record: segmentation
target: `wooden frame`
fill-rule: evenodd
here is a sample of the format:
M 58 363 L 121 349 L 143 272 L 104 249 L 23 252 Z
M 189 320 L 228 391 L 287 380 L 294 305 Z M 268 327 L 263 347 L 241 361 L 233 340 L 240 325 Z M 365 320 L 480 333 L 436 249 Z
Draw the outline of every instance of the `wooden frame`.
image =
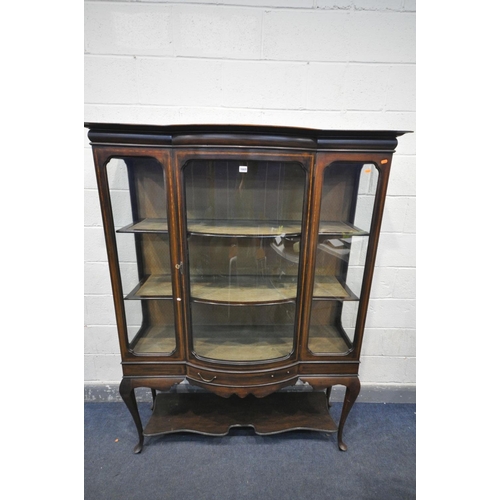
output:
M 342 433 L 346 418 L 360 390 L 358 374 L 361 349 L 391 162 L 400 131 L 341 131 L 280 127 L 206 125 L 186 126 L 152 126 L 85 123 L 93 149 L 123 368 L 120 392 L 133 417 L 140 438 L 134 452 L 141 452 L 144 436 L 172 432 L 160 423 L 172 400 L 163 395 L 144 433 L 134 394 L 136 387 L 150 387 L 156 402 L 156 390 L 165 391 L 184 380 L 216 394 L 206 401 L 217 405 L 217 396 L 245 398 L 241 408 L 220 404 L 233 415 L 228 419 L 221 414 L 221 424 L 256 426 L 272 433 L 306 427 L 310 417 L 312 429 L 335 433 L 337 425 L 309 416 L 295 396 L 286 399 L 286 405 L 300 405 L 300 424 L 294 424 L 285 414 L 293 415 L 290 409 L 265 424 L 257 410 L 253 419 L 238 417 L 253 396 L 266 398 L 265 411 L 284 400 L 271 394 L 300 380 L 325 393 L 328 404 L 332 385 L 345 385 L 346 395 L 338 428 L 338 448 L 345 450 Z M 188 216 L 183 169 L 190 162 L 234 162 L 271 165 L 271 176 L 277 168 L 290 176 L 291 164 L 301 164 L 304 174 L 301 220 L 275 220 L 255 230 L 251 219 L 201 219 Z M 280 278 L 279 287 L 263 275 L 262 279 L 253 274 L 228 288 L 226 275 L 196 275 L 189 259 L 197 241 L 215 241 L 215 255 L 228 255 L 228 238 L 237 238 L 244 249 L 251 239 L 261 239 L 260 259 L 272 248 L 272 260 L 287 259 L 291 278 Z M 114 159 L 123 159 L 127 167 L 132 222 L 116 229 L 107 166 Z M 379 172 L 369 229 L 354 227 L 360 165 L 372 164 Z M 359 298 L 344 281 L 349 268 L 350 240 L 354 236 L 366 238 L 366 255 Z M 334 183 L 333 203 L 343 199 L 342 217 L 321 219 L 325 171 L 332 165 L 344 165 L 346 174 Z M 118 252 L 117 234 L 133 234 L 138 282 L 132 290 L 124 290 L 124 276 Z M 316 263 L 320 237 L 329 244 L 343 238 L 343 261 L 334 253 L 321 257 L 339 268 L 339 275 L 317 274 Z M 126 301 L 134 301 L 141 306 L 142 324 L 134 338 L 129 338 Z M 342 326 L 339 312 L 349 300 L 358 304 L 353 335 L 349 337 Z M 204 433 L 201 419 L 187 429 L 177 422 L 177 429 Z M 264 318 L 265 314 L 290 318 L 285 326 Z M 160 177 L 153 181 L 145 165 L 153 162 Z M 319 314 L 327 322 L 336 317 L 334 325 L 311 322 Z M 283 191 L 296 206 L 298 192 L 287 190 Z M 224 323 L 216 319 L 226 312 L 237 319 Z M 194 339 L 192 313 L 196 310 L 198 317 Z M 182 404 L 196 400 L 196 395 L 182 399 Z M 312 413 L 320 410 L 315 395 Z M 216 427 L 218 433 L 228 432 L 224 425 Z M 214 188 L 214 199 L 223 192 Z

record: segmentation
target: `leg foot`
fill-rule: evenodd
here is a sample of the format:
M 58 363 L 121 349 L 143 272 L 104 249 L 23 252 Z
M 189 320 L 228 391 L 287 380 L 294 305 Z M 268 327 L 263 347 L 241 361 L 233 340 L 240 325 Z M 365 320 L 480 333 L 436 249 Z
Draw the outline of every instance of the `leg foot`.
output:
M 354 377 L 346 383 L 346 391 L 339 425 L 338 432 L 338 446 L 341 451 L 347 451 L 347 447 L 343 440 L 343 430 L 345 422 L 350 411 L 359 394 L 360 390 L 360 383 L 358 377 Z
M 144 440 L 143 436 L 141 436 L 139 442 L 134 448 L 133 452 L 135 453 L 133 454 L 137 454 L 141 453 L 143 446 Z
M 344 442 L 339 439 L 338 446 L 340 451 L 347 451 L 347 447 Z
M 142 424 L 138 410 L 134 389 L 129 379 L 122 379 L 119 389 L 120 394 L 130 412 L 135 423 L 139 438 L 139 442 L 134 449 L 134 453 L 140 453 L 142 450 L 144 440 Z

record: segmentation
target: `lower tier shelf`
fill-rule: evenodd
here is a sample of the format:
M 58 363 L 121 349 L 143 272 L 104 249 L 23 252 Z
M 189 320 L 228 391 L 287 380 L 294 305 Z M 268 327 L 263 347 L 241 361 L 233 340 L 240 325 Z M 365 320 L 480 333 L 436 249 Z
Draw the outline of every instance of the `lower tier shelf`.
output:
M 175 327 L 172 325 L 152 325 L 145 328 L 132 346 L 133 350 L 136 354 L 145 354 L 154 353 L 169 354 L 173 352 L 176 346 L 175 333 Z
M 194 341 L 194 350 L 197 355 L 205 358 L 229 361 L 259 361 L 284 357 L 292 353 L 294 329 L 292 325 L 240 325 L 193 325 Z M 171 354 L 176 349 L 175 330 L 173 325 L 152 325 L 144 328 L 131 345 L 133 351 L 137 354 Z M 351 346 L 336 328 L 328 325 L 311 325 L 309 333 L 308 349 L 314 353 L 333 354 L 340 354 L 348 352 Z
M 193 325 L 194 349 L 196 354 L 205 358 L 232 361 L 253 361 L 280 358 L 289 355 L 293 349 L 293 340 L 294 330 L 293 325 L 259 325 L 255 326 L 241 325 Z
M 262 399 L 251 396 L 240 398 L 236 396 L 225 398 L 209 393 L 180 394 L 170 393 L 160 393 L 156 398 L 153 414 L 143 432 L 143 436 L 154 436 L 179 432 L 188 432 L 213 436 L 225 436 L 234 427 L 252 427 L 257 435 L 268 435 L 297 430 L 306 430 L 332 433 L 337 431 L 337 426 L 329 412 L 327 400 L 324 392 L 290 393 L 272 393 Z

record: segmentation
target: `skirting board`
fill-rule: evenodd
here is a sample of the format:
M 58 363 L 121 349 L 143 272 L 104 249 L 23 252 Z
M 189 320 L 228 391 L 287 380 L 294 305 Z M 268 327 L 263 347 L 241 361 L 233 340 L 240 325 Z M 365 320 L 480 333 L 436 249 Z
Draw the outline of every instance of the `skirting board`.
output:
M 368 403 L 416 403 L 416 384 L 376 384 L 362 383 L 360 392 L 357 402 Z M 121 402 L 122 400 L 119 394 L 119 383 L 85 383 L 84 388 L 84 402 Z M 140 388 L 135 390 L 137 402 L 151 402 L 151 390 L 144 388 Z M 332 390 L 331 397 L 331 402 L 342 402 L 344 398 L 345 388 L 341 386 L 334 386 Z M 194 392 L 206 392 L 201 389 L 190 385 L 186 383 L 175 386 L 172 390 L 179 393 Z M 313 390 L 309 386 L 302 384 L 283 389 L 282 391 L 296 391 Z

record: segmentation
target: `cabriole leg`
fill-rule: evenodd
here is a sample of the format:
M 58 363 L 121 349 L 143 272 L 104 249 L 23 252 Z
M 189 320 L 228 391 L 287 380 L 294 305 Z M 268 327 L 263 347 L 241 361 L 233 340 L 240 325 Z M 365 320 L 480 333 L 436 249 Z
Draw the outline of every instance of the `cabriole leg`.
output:
M 136 426 L 139 437 L 139 441 L 134 449 L 134 453 L 141 453 L 144 441 L 142 424 L 139 413 L 136 399 L 134 389 L 130 380 L 128 379 L 122 379 L 119 390 L 121 396 L 133 418 L 134 422 Z
M 350 411 L 359 394 L 360 390 L 360 382 L 358 377 L 354 377 L 347 382 L 346 383 L 346 391 L 339 425 L 338 432 L 338 446 L 341 451 L 346 451 L 347 447 L 343 441 L 342 437 L 344 425 Z
M 330 401 L 332 389 L 332 386 L 331 386 L 326 389 L 326 395 L 328 407 L 331 407 L 332 405 L 331 401 Z

